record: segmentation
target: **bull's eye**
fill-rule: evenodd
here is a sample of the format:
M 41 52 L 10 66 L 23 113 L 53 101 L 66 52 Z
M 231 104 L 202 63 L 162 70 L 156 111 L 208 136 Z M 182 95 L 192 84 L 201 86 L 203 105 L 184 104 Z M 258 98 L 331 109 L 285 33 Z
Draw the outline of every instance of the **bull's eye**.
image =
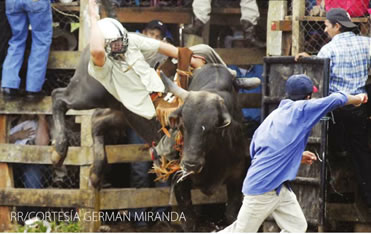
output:
M 204 131 L 206 130 L 205 126 L 202 125 L 201 127 L 203 132 Z

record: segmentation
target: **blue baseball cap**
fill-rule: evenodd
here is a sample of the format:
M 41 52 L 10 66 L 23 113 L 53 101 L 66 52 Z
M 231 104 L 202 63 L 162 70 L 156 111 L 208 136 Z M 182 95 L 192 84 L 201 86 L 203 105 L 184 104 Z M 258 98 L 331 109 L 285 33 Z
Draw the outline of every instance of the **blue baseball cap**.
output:
M 318 90 L 313 84 L 312 80 L 307 76 L 303 74 L 297 74 L 299 75 L 294 75 L 290 76 L 288 80 L 286 82 L 286 92 L 291 99 L 301 99 L 313 93 L 319 92 L 318 91 Z

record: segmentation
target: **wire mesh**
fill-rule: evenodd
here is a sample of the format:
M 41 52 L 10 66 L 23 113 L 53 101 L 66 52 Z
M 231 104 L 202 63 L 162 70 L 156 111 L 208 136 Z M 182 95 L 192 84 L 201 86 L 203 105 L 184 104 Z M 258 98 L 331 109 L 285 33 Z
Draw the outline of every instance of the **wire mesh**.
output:
M 79 170 L 80 170 L 78 166 L 63 166 L 60 168 L 55 168 L 51 165 L 35 164 L 12 164 L 14 181 L 14 188 L 28 188 L 47 189 L 52 188 L 75 189 L 79 189 Z
M 358 27 L 353 31 L 357 34 L 364 36 L 371 36 L 369 10 L 371 6 L 370 0 L 305 0 L 305 16 L 301 20 L 300 25 L 300 29 L 304 34 L 303 50 L 311 54 L 317 54 L 319 51 L 330 39 L 324 31 L 325 27 L 324 23 L 326 14 L 326 12 L 332 8 L 343 8 L 348 12 L 353 21 Z M 293 1 L 288 1 L 288 14 L 292 16 L 293 8 Z

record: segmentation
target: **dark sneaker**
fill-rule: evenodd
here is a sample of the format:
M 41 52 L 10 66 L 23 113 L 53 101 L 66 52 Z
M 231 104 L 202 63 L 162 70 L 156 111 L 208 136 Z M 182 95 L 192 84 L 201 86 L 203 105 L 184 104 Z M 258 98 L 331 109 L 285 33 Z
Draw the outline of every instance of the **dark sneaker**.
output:
M 20 97 L 20 94 L 18 89 L 8 88 L 2 88 L 1 92 L 2 92 L 3 99 L 6 101 L 9 101 L 14 100 L 19 97 Z
M 260 48 L 264 48 L 266 47 L 266 43 L 262 41 L 261 41 L 256 37 L 256 33 L 255 26 L 250 22 L 245 20 L 241 20 L 242 29 L 243 29 L 246 41 L 247 41 L 247 43 L 254 47 Z
M 193 24 L 187 25 L 183 30 L 184 33 L 187 34 L 194 34 L 200 36 L 202 35 L 203 27 L 204 27 L 204 23 L 202 22 L 198 19 L 196 19 Z
M 32 102 L 39 101 L 46 95 L 41 91 L 39 92 L 31 92 L 27 91 L 25 96 L 25 100 L 28 101 Z

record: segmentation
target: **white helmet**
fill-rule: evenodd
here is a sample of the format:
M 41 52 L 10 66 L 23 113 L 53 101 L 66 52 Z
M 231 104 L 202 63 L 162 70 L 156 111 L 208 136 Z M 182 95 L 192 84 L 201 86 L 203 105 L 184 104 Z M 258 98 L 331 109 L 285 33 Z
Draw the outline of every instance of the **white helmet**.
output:
M 123 56 L 127 50 L 128 46 L 128 33 L 126 29 L 124 28 L 120 22 L 114 19 L 110 18 L 106 18 L 102 19 L 97 22 L 100 29 L 105 39 L 105 50 L 108 55 L 109 56 L 113 58 L 113 59 L 120 60 Z

